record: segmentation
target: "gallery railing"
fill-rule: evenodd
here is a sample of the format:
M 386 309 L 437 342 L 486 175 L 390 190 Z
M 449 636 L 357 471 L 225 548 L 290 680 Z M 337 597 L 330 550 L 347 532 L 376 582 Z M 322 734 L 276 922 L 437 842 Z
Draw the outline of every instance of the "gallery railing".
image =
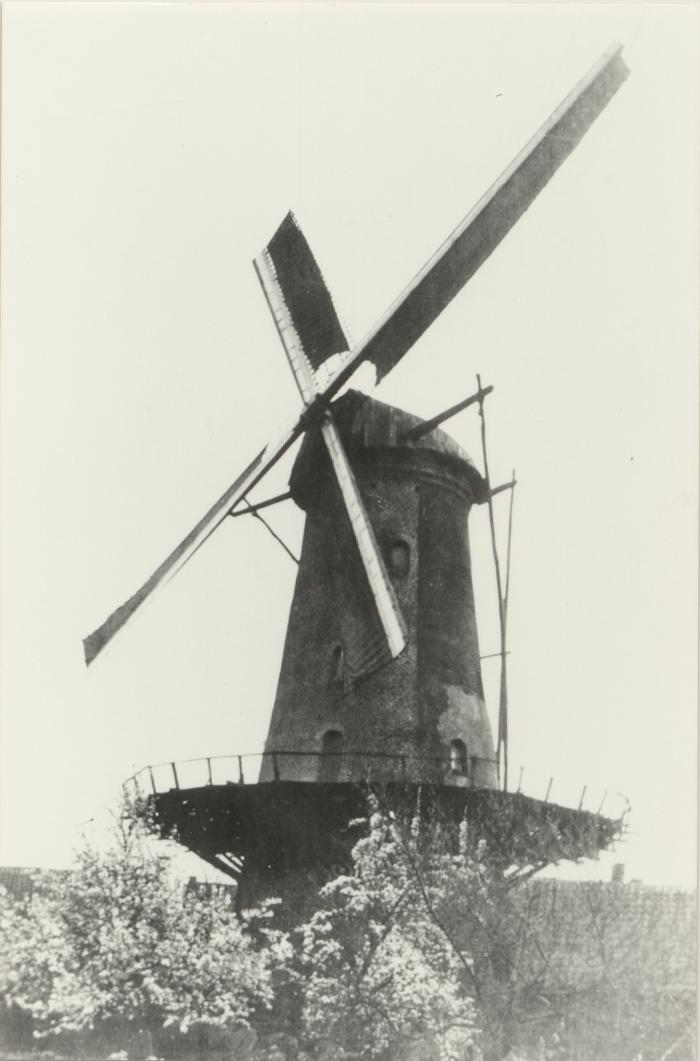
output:
M 261 782 L 289 781 L 350 782 L 406 782 L 449 785 L 473 788 L 493 788 L 496 777 L 495 759 L 469 756 L 465 765 L 447 754 L 437 757 L 424 757 L 409 754 L 355 751 L 268 751 L 259 753 L 205 757 L 146 766 L 126 781 L 123 786 L 143 796 L 217 785 L 251 785 Z M 553 782 L 556 793 L 554 802 L 601 815 L 607 802 L 609 816 L 617 818 L 626 816 L 630 804 L 623 794 L 605 791 L 601 794 L 572 778 L 558 779 L 535 774 L 524 784 L 524 768 L 520 768 L 517 787 L 510 790 L 549 803 L 552 799 Z M 613 800 L 620 807 L 609 807 Z
M 495 760 L 470 755 L 466 768 L 446 756 L 430 757 L 374 752 L 267 751 L 262 753 L 216 756 L 150 765 L 143 768 L 125 782 L 143 794 L 227 784 L 255 784 L 261 781 L 375 781 L 400 780 L 469 785 L 484 784 L 487 776 L 494 776 Z

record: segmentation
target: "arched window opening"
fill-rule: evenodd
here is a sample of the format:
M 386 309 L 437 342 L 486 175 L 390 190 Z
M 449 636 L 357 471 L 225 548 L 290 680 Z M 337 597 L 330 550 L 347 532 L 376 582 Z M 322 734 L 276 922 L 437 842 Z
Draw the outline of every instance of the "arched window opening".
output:
M 330 668 L 330 677 L 329 684 L 332 686 L 343 686 L 345 681 L 344 654 L 342 646 L 338 644 L 333 647 Z
M 319 780 L 327 782 L 337 781 L 340 775 L 343 755 L 343 734 L 338 730 L 327 730 L 322 737 L 319 771 Z
M 450 749 L 450 769 L 452 773 L 464 775 L 468 775 L 468 761 L 467 748 L 464 742 L 459 739 L 451 740 Z
M 410 548 L 407 542 L 397 539 L 391 543 L 389 551 L 389 564 L 392 574 L 399 576 L 404 576 L 408 574 L 410 567 Z

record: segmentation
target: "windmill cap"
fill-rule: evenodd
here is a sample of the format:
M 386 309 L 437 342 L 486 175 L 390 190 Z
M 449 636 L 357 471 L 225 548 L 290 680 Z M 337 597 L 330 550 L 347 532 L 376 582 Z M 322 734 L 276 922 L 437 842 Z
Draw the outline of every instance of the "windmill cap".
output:
M 357 391 L 349 390 L 332 404 L 333 416 L 349 458 L 361 458 L 366 453 L 373 452 L 402 451 L 403 456 L 408 457 L 411 451 L 424 453 L 427 459 L 434 458 L 450 468 L 454 475 L 463 482 L 475 501 L 486 500 L 486 484 L 470 457 L 448 434 L 438 427 L 416 438 L 409 437 L 412 430 L 426 422 L 419 417 L 399 408 L 386 404 Z M 290 487 L 293 495 L 303 507 L 309 481 L 319 477 L 319 453 L 322 449 L 318 428 L 307 433 L 291 474 Z

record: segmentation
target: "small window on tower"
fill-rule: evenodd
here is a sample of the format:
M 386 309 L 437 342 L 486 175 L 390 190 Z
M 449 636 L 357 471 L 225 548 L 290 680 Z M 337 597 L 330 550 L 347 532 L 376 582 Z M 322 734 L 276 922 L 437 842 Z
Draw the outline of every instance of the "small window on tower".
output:
M 468 762 L 467 749 L 465 744 L 462 740 L 456 739 L 451 742 L 450 749 L 450 769 L 452 773 L 468 775 Z
M 410 566 L 410 549 L 409 544 L 402 540 L 396 540 L 391 543 L 389 555 L 389 563 L 392 574 L 399 576 L 404 576 L 408 574 Z
M 338 644 L 334 646 L 332 653 L 330 672 L 330 680 L 329 684 L 332 686 L 343 686 L 345 678 L 344 663 L 344 654 L 342 646 Z

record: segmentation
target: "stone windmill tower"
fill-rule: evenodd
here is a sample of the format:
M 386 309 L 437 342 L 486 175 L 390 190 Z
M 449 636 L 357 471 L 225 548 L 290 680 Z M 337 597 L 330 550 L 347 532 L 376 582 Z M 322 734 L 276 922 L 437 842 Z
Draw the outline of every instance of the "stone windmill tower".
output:
M 468 517 L 471 504 L 486 499 L 486 484 L 466 454 L 440 429 L 416 436 L 422 423 L 404 412 L 350 391 L 334 405 L 334 416 L 406 626 L 406 648 L 391 666 L 374 667 L 382 655 L 382 632 L 373 621 L 371 602 L 332 476 L 332 468 L 317 432 L 308 433 L 290 478 L 292 497 L 306 512 L 304 539 L 275 703 L 268 736 L 262 779 L 273 777 L 272 753 L 284 753 L 284 777 L 307 781 L 326 780 L 408 779 L 495 788 L 497 784 L 493 742 L 483 696 L 469 551 Z M 293 754 L 304 748 L 311 754 Z
M 429 790 L 440 809 L 461 816 L 468 803 L 487 826 L 495 821 L 506 864 L 512 847 L 534 832 L 522 819 L 545 813 L 532 802 L 499 790 L 493 743 L 483 700 L 466 525 L 471 505 L 488 499 L 490 487 L 460 448 L 435 426 L 352 391 L 338 397 L 360 363 L 372 362 L 380 380 L 392 369 L 488 257 L 564 161 L 628 75 L 619 46 L 612 47 L 599 60 L 443 244 L 360 344 L 351 349 L 315 259 L 291 213 L 254 264 L 302 399 L 304 409 L 284 436 L 264 448 L 141 588 L 84 641 L 89 664 L 146 600 L 181 568 L 228 516 L 262 508 L 278 499 L 251 504 L 247 495 L 299 437 L 307 433 L 291 475 L 291 495 L 307 514 L 301 560 L 268 739 L 254 779 L 242 757 L 234 756 L 223 778 L 218 760 L 203 760 L 204 778 L 183 786 L 176 763 L 165 786 L 146 768 L 163 826 L 178 825 L 180 841 L 219 867 L 237 876 L 244 861 L 242 900 L 269 892 L 303 899 L 306 875 L 317 881 L 346 862 L 351 844 L 346 823 L 364 811 L 363 784 L 376 781 L 397 798 Z M 556 826 L 560 838 L 570 832 L 573 858 L 600 846 L 601 818 L 581 828 L 575 813 L 560 808 Z M 495 810 L 509 800 L 517 812 L 507 831 Z

